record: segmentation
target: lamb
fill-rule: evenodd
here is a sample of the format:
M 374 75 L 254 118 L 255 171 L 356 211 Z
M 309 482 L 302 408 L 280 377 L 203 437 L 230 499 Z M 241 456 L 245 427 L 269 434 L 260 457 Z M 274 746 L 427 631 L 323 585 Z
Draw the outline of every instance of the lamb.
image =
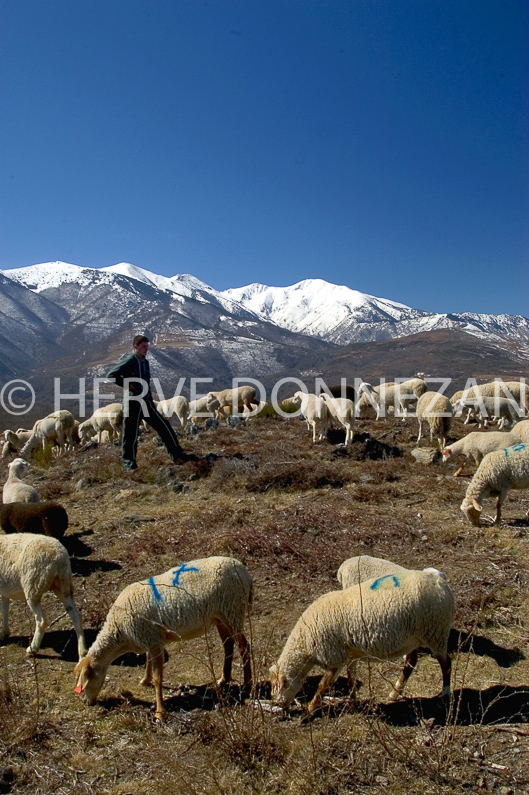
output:
M 461 510 L 469 521 L 475 526 L 479 526 L 483 500 L 489 496 L 497 496 L 496 513 L 493 524 L 498 524 L 501 519 L 501 508 L 510 489 L 523 489 L 529 487 L 529 445 L 521 443 L 504 449 L 488 453 L 481 462 L 467 489 L 465 497 L 461 505 Z
M 367 406 L 371 405 L 375 408 L 377 421 L 381 416 L 385 417 L 386 408 L 393 407 L 396 413 L 404 420 L 407 413 L 407 404 L 415 404 L 416 398 L 411 388 L 403 385 L 391 382 L 385 382 L 375 387 L 364 381 L 359 388 L 360 397 L 356 405 L 356 415 L 360 417 Z
M 93 413 L 91 417 L 79 425 L 78 430 L 78 434 L 82 444 L 85 444 L 91 438 L 97 434 L 99 444 L 101 444 L 104 432 L 108 432 L 109 441 L 112 445 L 115 439 L 121 439 L 123 419 L 123 408 L 121 403 L 113 403 L 99 408 Z
M 41 601 L 44 594 L 51 591 L 61 600 L 74 625 L 78 642 L 78 654 L 80 659 L 87 651 L 80 617 L 73 600 L 72 576 L 69 556 L 65 548 L 57 539 L 28 533 L 18 533 L 13 535 L 0 536 L 0 586 L 2 621 L 1 641 L 9 636 L 8 612 L 10 599 L 25 600 L 35 616 L 36 630 L 27 650 L 28 655 L 35 655 L 40 648 L 46 626 L 46 621 L 41 605 Z
M 69 444 L 73 448 L 73 436 L 75 425 L 75 420 L 71 412 L 65 410 L 61 410 L 50 414 L 35 423 L 32 430 L 32 434 L 30 438 L 21 450 L 21 457 L 27 457 L 40 442 L 45 451 L 51 446 L 58 445 L 60 452 L 64 452 Z
M 12 502 L 8 504 L 0 505 L 0 528 L 6 533 L 35 533 L 47 535 L 61 540 L 68 526 L 68 516 L 64 507 L 52 501 L 35 503 Z
M 3 487 L 3 504 L 19 502 L 22 503 L 37 503 L 40 501 L 39 494 L 33 486 L 22 481 L 22 477 L 26 474 L 29 469 L 29 464 L 23 458 L 16 458 L 10 463 L 8 468 L 9 472 L 8 478 Z
M 318 440 L 323 440 L 325 438 L 329 423 L 329 410 L 327 404 L 321 397 L 314 394 L 297 391 L 293 397 L 301 409 L 301 411 L 307 423 L 307 428 L 313 432 L 313 443 L 316 443 L 317 429 L 319 426 L 319 431 Z
M 18 453 L 29 440 L 33 431 L 23 430 L 22 429 L 15 432 L 8 430 L 4 431 L 5 442 L 2 449 L 2 458 L 6 458 L 11 453 Z
M 257 407 L 259 402 L 256 398 L 256 389 L 252 386 L 240 386 L 236 388 L 223 390 L 219 392 L 209 392 L 207 397 L 209 401 L 216 399 L 219 403 L 217 410 L 224 419 L 228 416 L 224 411 L 224 407 L 231 406 L 234 410 L 236 407 L 237 411 L 232 413 L 242 412 L 245 406 L 251 414 L 255 407 Z M 212 408 L 209 403 L 208 408 Z
M 453 412 L 451 403 L 447 397 L 437 392 L 429 391 L 423 394 L 419 399 L 417 405 L 417 417 L 419 424 L 419 431 L 417 441 L 418 445 L 422 436 L 422 425 L 423 421 L 427 421 L 429 425 L 431 443 L 436 436 L 442 450 L 446 447 L 447 437 L 451 427 Z
M 190 410 L 188 400 L 182 395 L 177 395 L 170 399 L 159 401 L 160 402 L 155 401 L 155 405 L 158 411 L 165 417 L 169 419 L 175 416 L 177 417 L 183 429 L 187 426 Z
M 324 693 L 345 666 L 356 660 L 369 657 L 379 660 L 390 660 L 406 655 L 404 668 L 389 697 L 396 700 L 416 665 L 419 647 L 428 647 L 440 664 L 443 676 L 442 697 L 449 697 L 451 665 L 447 650 L 449 633 L 454 613 L 454 597 L 446 579 L 431 571 L 409 571 L 376 577 L 340 591 L 333 591 L 322 596 L 310 605 L 301 616 L 290 635 L 276 665 L 270 669 L 273 701 L 286 707 L 296 695 L 312 667 L 318 664 L 326 670 L 320 681 L 317 691 L 308 708 L 309 715 L 318 708 Z
M 520 441 L 524 443 L 529 444 L 529 420 L 522 420 L 514 425 L 511 429 L 510 433 L 518 436 Z
M 220 685 L 230 681 L 235 639 L 238 644 L 243 662 L 244 686 L 249 689 L 251 685 L 251 665 L 249 645 L 243 633 L 244 621 L 253 598 L 253 581 L 246 567 L 236 559 L 228 557 L 209 557 L 188 562 L 157 576 L 130 585 L 121 592 L 109 612 L 102 629 L 83 660 L 74 668 L 77 679 L 76 693 L 83 693 L 88 704 L 93 704 L 96 700 L 111 662 L 125 652 L 147 653 L 147 669 L 141 684 L 149 685 L 153 676 L 156 696 L 156 719 L 162 720 L 165 712 L 162 695 L 164 644 L 168 641 L 186 640 L 201 636 L 212 626 L 216 626 L 223 644 L 225 657 Z
M 521 438 L 513 432 L 504 432 L 500 431 L 490 432 L 480 432 L 478 431 L 469 433 L 461 439 L 444 448 L 443 451 L 443 461 L 445 462 L 453 455 L 463 455 L 467 458 L 474 458 L 475 463 L 479 465 L 485 455 L 490 452 L 500 450 L 514 445 L 520 442 Z M 464 467 L 460 467 L 454 475 L 459 476 Z
M 331 397 L 326 394 L 319 395 L 325 402 L 331 416 L 346 429 L 345 446 L 350 448 L 353 438 L 355 415 L 355 405 L 350 399 L 344 398 L 339 398 Z

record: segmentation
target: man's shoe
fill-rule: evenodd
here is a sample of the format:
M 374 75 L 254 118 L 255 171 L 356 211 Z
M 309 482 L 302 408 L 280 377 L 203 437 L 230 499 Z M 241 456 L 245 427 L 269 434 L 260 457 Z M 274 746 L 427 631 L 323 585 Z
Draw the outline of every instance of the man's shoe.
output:
M 128 471 L 137 470 L 138 468 L 137 464 L 135 463 L 134 463 L 130 465 L 124 465 L 123 468 L 124 471 Z

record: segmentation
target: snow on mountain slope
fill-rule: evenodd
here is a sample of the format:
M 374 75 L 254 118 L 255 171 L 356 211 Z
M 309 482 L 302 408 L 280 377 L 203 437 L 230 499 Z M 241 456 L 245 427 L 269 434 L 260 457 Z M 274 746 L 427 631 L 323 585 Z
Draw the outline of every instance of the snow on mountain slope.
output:
M 468 313 L 450 314 L 425 312 L 388 299 L 373 296 L 319 279 L 308 279 L 287 287 L 274 287 L 256 283 L 243 287 L 218 291 L 191 275 L 186 274 L 164 277 L 126 262 L 100 269 L 84 268 L 61 261 L 2 271 L 6 276 L 38 293 L 45 291 L 52 300 L 59 300 L 57 291 L 74 282 L 80 294 L 97 286 L 97 304 L 101 303 L 101 292 L 107 284 L 117 300 L 124 290 L 138 292 L 138 300 L 146 289 L 152 293 L 145 300 L 166 302 L 166 295 L 185 306 L 188 299 L 230 314 L 243 321 L 266 321 L 286 330 L 322 339 L 339 345 L 396 338 L 438 329 L 457 329 L 476 336 L 500 341 L 507 337 L 527 343 L 529 339 L 529 320 L 521 316 Z M 76 298 L 71 296 L 69 310 Z

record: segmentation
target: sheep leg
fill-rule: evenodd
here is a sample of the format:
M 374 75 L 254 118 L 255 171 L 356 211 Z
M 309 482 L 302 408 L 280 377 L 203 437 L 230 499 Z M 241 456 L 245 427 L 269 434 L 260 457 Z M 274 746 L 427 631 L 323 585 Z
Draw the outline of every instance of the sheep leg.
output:
M 340 668 L 334 668 L 327 671 L 321 678 L 315 695 L 308 706 L 308 714 L 311 715 L 319 708 L 323 695 L 336 678 Z
M 232 633 L 229 628 L 224 625 L 219 623 L 217 627 L 224 649 L 224 661 L 222 677 L 218 680 L 217 684 L 222 685 L 230 681 L 231 677 L 233 659 L 234 649 L 234 638 Z
M 405 663 L 402 672 L 393 689 L 389 697 L 390 701 L 395 701 L 404 689 L 406 683 L 416 666 L 418 657 L 418 649 L 415 649 L 405 656 Z
M 0 640 L 4 640 L 9 636 L 10 632 L 8 621 L 9 603 L 9 599 L 2 595 L 1 601 L 2 629 L 0 635 Z
M 87 654 L 87 648 L 83 630 L 80 615 L 75 605 L 71 596 L 62 598 L 63 605 L 71 620 L 75 629 L 78 643 L 78 654 L 79 660 Z
M 419 420 L 419 431 L 417 439 L 417 445 L 418 445 L 422 437 L 422 420 Z
M 32 640 L 26 651 L 27 655 L 31 656 L 35 654 L 39 651 L 45 631 L 46 625 L 46 620 L 40 602 L 36 602 L 35 600 L 28 598 L 27 603 L 35 617 L 36 623 L 36 629 Z
M 250 645 L 244 634 L 241 632 L 235 636 L 238 644 L 243 664 L 244 688 L 250 690 L 252 685 L 252 673 L 251 666 Z
M 349 665 L 346 670 L 346 674 L 347 678 L 348 686 L 350 693 L 350 697 L 353 701 L 357 701 L 357 691 L 358 687 L 356 677 L 356 661 L 352 661 Z
M 141 686 L 152 686 L 152 662 L 151 657 L 148 651 L 146 654 L 146 666 L 144 675 L 140 681 Z
M 443 688 L 441 696 L 443 699 L 450 696 L 451 668 L 451 657 L 446 653 L 442 654 L 434 655 L 436 659 L 439 663 L 441 667 L 443 679 Z
M 454 473 L 454 477 L 458 477 L 460 476 L 462 471 L 463 471 L 464 465 L 463 465 Z
M 496 513 L 494 521 L 494 524 L 499 524 L 501 520 L 501 510 L 503 502 L 507 495 L 507 490 L 503 490 L 499 495 L 497 499 L 496 508 Z
M 156 699 L 156 708 L 155 719 L 162 722 L 166 711 L 163 702 L 162 690 L 163 686 L 164 649 L 162 645 L 162 648 L 150 652 L 148 659 L 150 659 L 152 664 L 152 673 Z

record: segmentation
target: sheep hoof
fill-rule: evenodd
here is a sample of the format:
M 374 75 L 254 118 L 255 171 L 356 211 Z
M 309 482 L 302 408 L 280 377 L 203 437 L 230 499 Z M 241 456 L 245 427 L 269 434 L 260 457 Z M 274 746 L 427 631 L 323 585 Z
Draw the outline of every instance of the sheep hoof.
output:
M 34 650 L 30 645 L 26 650 L 26 655 L 29 657 L 35 657 L 37 652 L 38 651 Z
M 158 712 L 158 710 L 155 714 L 155 722 L 158 723 L 164 723 L 166 715 L 165 709 L 164 711 Z
M 149 687 L 153 686 L 153 683 L 151 678 L 145 676 L 140 679 L 140 685 L 144 686 L 145 687 Z

